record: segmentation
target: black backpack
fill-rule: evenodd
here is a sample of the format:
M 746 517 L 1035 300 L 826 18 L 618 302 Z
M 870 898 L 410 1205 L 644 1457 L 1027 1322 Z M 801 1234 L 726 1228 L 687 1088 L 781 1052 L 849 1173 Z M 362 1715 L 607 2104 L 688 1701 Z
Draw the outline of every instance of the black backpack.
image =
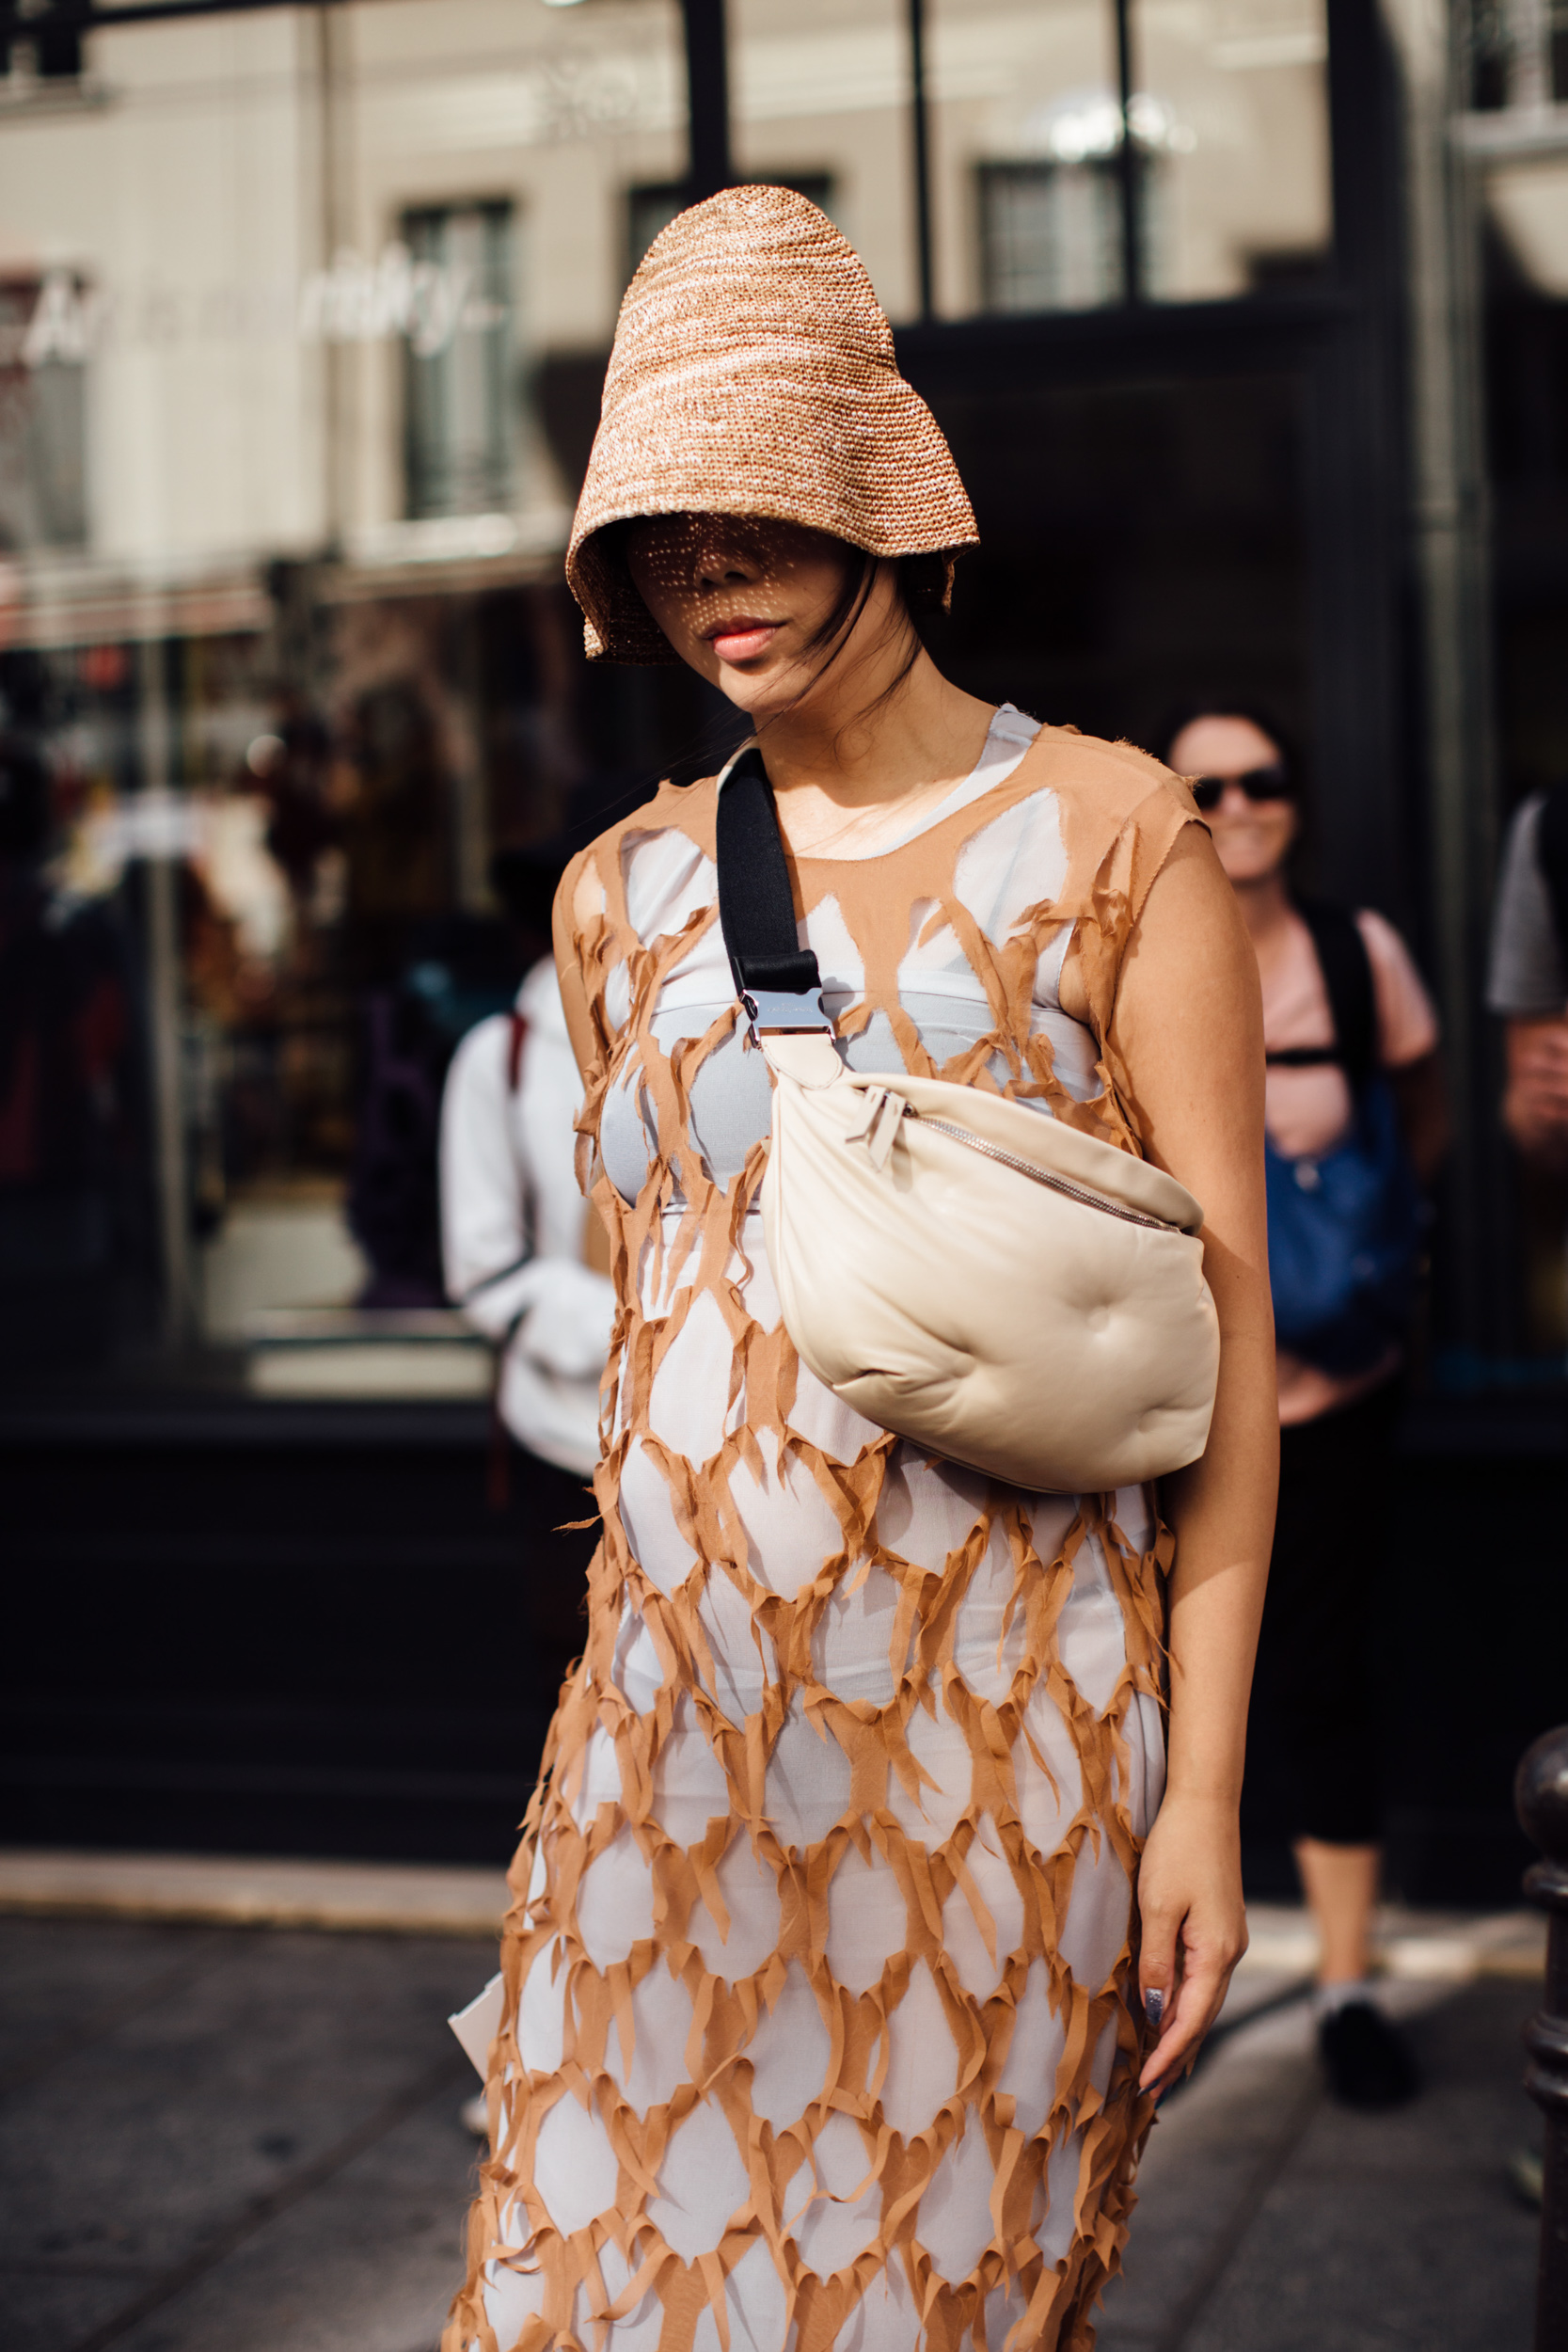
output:
M 1359 1098 L 1377 1067 L 1377 1011 L 1372 970 L 1360 929 L 1351 912 L 1331 901 L 1297 898 L 1294 903 L 1309 931 L 1325 985 L 1336 1037 L 1333 1046 L 1283 1049 L 1266 1057 L 1273 1066 L 1302 1068 L 1332 1063 L 1343 1068 L 1354 1095 Z
M 1329 1373 L 1353 1374 L 1371 1368 L 1405 1330 L 1411 1311 L 1420 1243 L 1419 1199 L 1403 1144 L 1395 1098 L 1378 1064 L 1377 1006 L 1371 967 L 1360 928 L 1349 911 L 1319 900 L 1299 903 L 1323 972 L 1336 1035 L 1333 1045 L 1270 1053 L 1269 1062 L 1291 1068 L 1335 1063 L 1343 1070 L 1354 1099 L 1351 1132 L 1319 1159 L 1289 1160 L 1266 1140 L 1270 1272 L 1277 1337 L 1286 1347 Z

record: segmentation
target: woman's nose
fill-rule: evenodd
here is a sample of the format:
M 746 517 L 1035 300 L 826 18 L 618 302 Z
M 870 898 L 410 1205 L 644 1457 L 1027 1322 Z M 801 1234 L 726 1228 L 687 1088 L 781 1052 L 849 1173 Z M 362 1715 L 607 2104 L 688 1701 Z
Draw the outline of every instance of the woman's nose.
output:
M 697 553 L 696 573 L 699 588 L 705 590 L 753 580 L 756 576 L 756 566 L 749 562 L 740 548 L 732 542 L 714 540 L 702 545 Z

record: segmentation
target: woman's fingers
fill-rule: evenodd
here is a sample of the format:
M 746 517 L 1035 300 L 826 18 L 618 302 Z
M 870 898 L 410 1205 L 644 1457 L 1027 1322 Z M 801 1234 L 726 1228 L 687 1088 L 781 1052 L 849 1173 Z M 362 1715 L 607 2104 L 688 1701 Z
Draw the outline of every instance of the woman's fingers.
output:
M 1158 2036 L 1168 2030 L 1177 2009 L 1179 1914 L 1146 1903 L 1142 1909 L 1138 1982 L 1145 2016 L 1150 2029 Z
M 1162 2017 L 1160 2036 L 1140 2074 L 1140 2089 L 1162 2088 L 1195 2056 L 1221 2007 L 1233 1963 L 1184 1952 L 1183 1964 L 1175 2000 Z
M 1142 2089 L 1163 2086 L 1190 2062 L 1217 2013 L 1234 1966 L 1246 1948 L 1247 1936 L 1233 1812 L 1229 1807 L 1167 1798 L 1145 1843 L 1138 1889 L 1140 1931 L 1139 1994 L 1156 2042 L 1139 2076 Z

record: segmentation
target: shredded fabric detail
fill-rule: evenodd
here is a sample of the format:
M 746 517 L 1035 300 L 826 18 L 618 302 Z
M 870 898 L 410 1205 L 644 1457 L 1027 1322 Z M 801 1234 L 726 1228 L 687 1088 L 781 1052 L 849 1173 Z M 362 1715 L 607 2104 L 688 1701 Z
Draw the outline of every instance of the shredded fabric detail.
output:
M 580 1127 L 580 1173 L 610 1232 L 618 1316 L 606 1384 L 586 1653 L 566 1680 L 514 1867 L 502 1951 L 506 2008 L 489 2064 L 490 2144 L 444 2352 L 1087 2352 L 1097 2296 L 1119 2260 L 1150 2103 L 1135 2088 L 1148 2035 L 1130 1998 L 1137 1860 L 1163 1788 L 1164 1576 L 1171 1551 L 1149 1494 L 1028 1496 L 925 1454 L 855 1415 L 800 1365 L 779 1318 L 755 1207 L 766 1158 L 767 1073 L 737 1025 L 716 906 L 713 783 L 661 792 L 574 863 L 562 893 L 596 1040 Z M 797 905 L 848 1057 L 999 1090 L 1132 1152 L 1139 1149 L 1111 1026 L 1119 966 L 1144 898 L 1194 809 L 1184 788 L 1144 755 L 1045 727 L 1012 773 L 880 856 L 796 862 Z M 1091 1022 L 1069 1021 L 1058 991 L 1070 958 Z

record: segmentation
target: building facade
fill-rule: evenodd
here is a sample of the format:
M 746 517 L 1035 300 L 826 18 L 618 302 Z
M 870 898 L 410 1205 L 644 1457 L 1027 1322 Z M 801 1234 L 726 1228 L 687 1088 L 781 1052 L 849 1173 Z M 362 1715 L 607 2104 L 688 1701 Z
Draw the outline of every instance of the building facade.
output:
M 515 988 L 562 840 L 714 764 L 732 722 L 682 674 L 589 669 L 561 565 L 621 295 L 641 251 L 685 200 L 735 178 L 787 182 L 824 206 L 863 254 L 910 373 L 951 437 L 984 541 L 963 564 L 939 658 L 973 691 L 1154 749 L 1183 700 L 1231 694 L 1270 709 L 1303 750 L 1315 883 L 1402 924 L 1440 998 L 1461 1138 L 1441 1202 L 1418 1381 L 1431 1410 L 1409 1501 L 1459 1593 L 1531 1397 L 1560 1425 L 1565 1199 L 1518 1168 L 1498 1132 L 1498 1042 L 1481 998 L 1492 873 L 1508 810 L 1568 762 L 1568 36 L 1537 0 L 5 0 L 0 6 L 0 867 L 32 959 L 0 1008 L 0 1454 L 29 1564 L 0 1768 L 12 1835 L 365 1851 L 499 1852 L 525 1792 L 531 1731 L 479 1675 L 467 1629 L 503 1617 L 517 1562 L 483 1493 L 490 1363 L 443 1305 L 436 1249 L 434 1108 L 454 1039 Z M 54 1122 L 31 1117 L 27 1070 L 65 1070 Z M 1507 1769 L 1530 1727 L 1493 1726 L 1505 1840 Z

